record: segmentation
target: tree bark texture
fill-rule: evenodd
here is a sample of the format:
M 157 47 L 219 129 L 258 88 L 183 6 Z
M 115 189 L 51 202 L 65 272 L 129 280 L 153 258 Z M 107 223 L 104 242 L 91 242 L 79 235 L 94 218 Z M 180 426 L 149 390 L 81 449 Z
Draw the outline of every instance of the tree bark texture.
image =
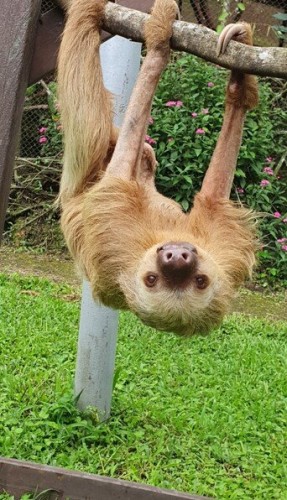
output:
M 230 69 L 234 68 L 244 72 L 264 76 L 270 76 L 274 77 L 287 78 L 287 48 L 272 47 L 264 48 L 247 46 L 234 41 L 230 42 L 225 54 L 218 57 L 216 54 L 216 49 L 218 37 L 217 33 L 203 26 L 191 23 L 180 21 L 174 23 L 171 45 L 174 50 L 187 52 L 195 55 L 208 61 Z M 107 3 L 103 29 L 114 35 L 117 34 L 134 41 L 143 42 L 144 40 L 143 30 L 148 14 L 126 8 L 117 4 Z M 54 0 L 56 4 L 66 10 L 73 0 Z

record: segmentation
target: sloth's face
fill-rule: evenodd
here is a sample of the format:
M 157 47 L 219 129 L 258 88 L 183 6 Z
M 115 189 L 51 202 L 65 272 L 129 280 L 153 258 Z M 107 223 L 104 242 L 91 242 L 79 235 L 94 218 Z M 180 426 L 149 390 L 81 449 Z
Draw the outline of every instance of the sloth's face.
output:
M 153 246 L 146 252 L 133 276 L 125 276 L 121 281 L 121 287 L 129 307 L 144 323 L 157 329 L 170 331 L 182 335 L 202 334 L 206 333 L 220 323 L 227 309 L 227 298 L 230 294 L 230 289 L 225 282 L 224 276 L 220 273 L 220 269 L 209 254 L 205 251 L 189 242 L 165 242 Z

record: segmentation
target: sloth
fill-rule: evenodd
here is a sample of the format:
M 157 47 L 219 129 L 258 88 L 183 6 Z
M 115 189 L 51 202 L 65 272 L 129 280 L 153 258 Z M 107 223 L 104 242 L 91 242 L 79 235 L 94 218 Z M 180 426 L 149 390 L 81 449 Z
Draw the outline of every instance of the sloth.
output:
M 205 334 L 220 324 L 229 307 L 234 292 L 251 274 L 255 262 L 256 238 L 254 216 L 251 211 L 229 200 L 240 145 L 246 112 L 258 104 L 257 78 L 232 69 L 227 87 L 222 128 L 200 190 L 196 195 L 190 213 L 184 213 L 178 204 L 157 192 L 154 181 L 157 164 L 154 151 L 145 141 L 153 97 L 162 72 L 168 63 L 173 22 L 177 19 L 178 7 L 174 0 L 156 0 L 151 14 L 145 24 L 145 37 L 147 53 L 129 103 L 121 129 L 117 131 L 112 122 L 112 97 L 104 87 L 99 56 L 100 32 L 105 10 L 106 0 L 73 0 L 70 7 L 59 54 L 58 75 L 58 91 L 64 135 L 64 162 L 59 197 L 61 208 L 61 225 L 69 249 L 81 273 L 90 282 L 95 300 L 111 308 L 131 310 L 146 324 L 160 330 L 170 331 L 180 335 Z M 247 44 L 252 44 L 252 31 L 247 23 L 227 25 L 218 39 L 218 54 L 223 53 L 231 39 Z

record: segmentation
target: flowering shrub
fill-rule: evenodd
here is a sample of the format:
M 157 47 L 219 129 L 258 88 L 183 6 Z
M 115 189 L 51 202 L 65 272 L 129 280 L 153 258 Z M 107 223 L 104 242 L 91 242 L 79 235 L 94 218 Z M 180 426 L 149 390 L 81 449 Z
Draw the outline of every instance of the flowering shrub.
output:
M 277 175 L 276 168 L 274 169 L 270 166 L 265 166 L 262 170 L 261 174 L 262 180 L 258 183 L 246 184 L 242 200 L 258 212 L 262 212 L 264 217 L 261 222 L 262 248 L 259 254 L 260 261 L 259 274 L 260 278 L 266 282 L 270 282 L 278 280 L 283 284 L 287 285 L 287 201 L 286 176 Z M 263 176 L 269 175 L 269 181 Z M 275 164 L 275 158 L 271 164 Z
M 40 156 L 45 158 L 49 157 L 53 157 L 61 155 L 62 149 L 62 127 L 60 121 L 60 116 L 59 107 L 57 103 L 56 96 L 56 84 L 53 82 L 51 82 L 48 87 L 50 92 L 49 101 L 48 99 L 49 109 L 49 114 L 44 115 L 42 119 L 38 129 L 39 137 L 38 141 L 41 146 Z
M 157 173 L 157 187 L 164 194 L 180 202 L 184 210 L 189 210 L 194 195 L 199 189 L 214 148 L 221 127 L 223 111 L 224 91 L 226 84 L 227 72 L 221 68 L 205 63 L 194 57 L 187 55 L 176 60 L 169 66 L 160 82 L 154 101 L 148 134 L 148 141 L 155 149 L 159 165 Z M 260 84 L 260 106 L 255 110 L 248 113 L 236 173 L 232 198 L 249 206 L 261 214 L 259 228 L 263 245 L 262 249 L 259 253 L 259 276 L 263 284 L 274 283 L 280 279 L 281 284 L 287 284 L 287 181 L 285 157 L 286 146 L 282 137 L 282 129 L 285 123 L 286 112 L 278 100 L 278 91 L 275 97 L 270 84 L 263 80 Z

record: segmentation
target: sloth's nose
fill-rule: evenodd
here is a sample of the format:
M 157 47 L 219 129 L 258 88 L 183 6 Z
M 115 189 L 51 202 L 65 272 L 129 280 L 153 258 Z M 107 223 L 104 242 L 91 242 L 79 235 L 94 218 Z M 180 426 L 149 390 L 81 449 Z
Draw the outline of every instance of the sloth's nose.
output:
M 197 266 L 198 259 L 197 258 L 197 250 L 192 244 L 183 242 L 175 243 L 171 242 L 164 245 L 157 250 L 157 260 L 159 268 L 169 286 L 183 286 L 188 284 L 190 278 Z

